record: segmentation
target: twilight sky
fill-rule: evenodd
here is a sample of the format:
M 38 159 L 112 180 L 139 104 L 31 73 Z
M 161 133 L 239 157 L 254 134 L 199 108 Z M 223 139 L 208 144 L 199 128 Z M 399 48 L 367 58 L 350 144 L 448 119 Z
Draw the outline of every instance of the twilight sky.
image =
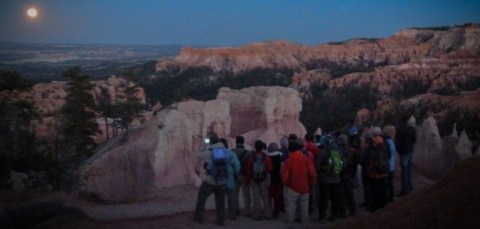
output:
M 237 46 L 265 40 L 286 40 L 307 45 L 315 45 L 333 41 L 342 41 L 358 37 L 378 38 L 389 37 L 403 28 L 412 27 L 423 27 L 462 24 L 469 22 L 480 23 L 480 1 L 476 0 L 293 0 L 35 0 L 0 0 L 0 42 L 53 43 L 112 44 L 168 44 L 214 46 Z M 27 17 L 26 12 L 29 7 L 36 7 L 40 14 L 35 18 Z

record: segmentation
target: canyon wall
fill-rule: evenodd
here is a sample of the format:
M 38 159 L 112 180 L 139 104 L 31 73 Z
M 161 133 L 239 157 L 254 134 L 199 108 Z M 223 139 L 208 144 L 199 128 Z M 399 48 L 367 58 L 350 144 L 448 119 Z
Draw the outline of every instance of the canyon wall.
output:
M 243 135 L 246 139 L 246 145 L 252 145 L 255 140 L 260 139 L 268 143 L 273 142 L 278 142 L 282 135 L 294 133 L 302 137 L 305 133 L 305 129 L 298 119 L 301 108 L 301 100 L 297 91 L 288 88 L 276 87 L 253 87 L 240 90 L 234 90 L 227 88 L 220 88 L 217 99 L 205 102 L 195 101 L 186 101 L 175 104 L 160 111 L 151 120 L 132 130 L 127 140 L 115 139 L 110 141 L 81 167 L 81 175 L 85 182 L 82 191 L 94 193 L 102 199 L 115 202 L 133 200 L 150 191 L 155 189 L 188 184 L 200 184 L 203 175 L 202 162 L 197 161 L 197 154 L 202 146 L 202 141 L 209 131 L 214 131 L 221 137 L 226 137 L 233 147 L 233 139 L 238 135 Z

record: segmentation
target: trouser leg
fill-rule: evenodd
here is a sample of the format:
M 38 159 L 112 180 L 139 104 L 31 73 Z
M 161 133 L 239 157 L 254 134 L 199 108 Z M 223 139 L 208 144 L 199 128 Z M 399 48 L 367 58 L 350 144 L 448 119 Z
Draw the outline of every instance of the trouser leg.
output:
M 325 219 L 326 215 L 326 212 L 328 204 L 328 186 L 323 184 L 319 184 L 319 196 L 318 207 L 319 219 Z M 290 202 L 289 203 L 290 205 Z
M 255 219 L 260 219 L 260 201 L 261 189 L 259 184 L 257 183 L 252 183 L 251 187 L 252 189 L 252 197 L 253 203 L 252 214 L 252 218 Z
M 263 181 L 265 182 L 260 183 L 260 188 L 261 208 L 259 209 L 263 209 L 264 216 L 268 219 L 269 219 L 272 217 L 272 213 L 271 208 L 269 197 L 269 188 L 268 181 Z
M 403 193 L 407 193 L 409 192 L 408 181 L 408 156 L 407 154 L 404 154 L 400 155 L 401 176 L 401 192 Z
M 201 223 L 203 220 L 203 216 L 205 209 L 205 205 L 206 201 L 211 194 L 213 193 L 213 186 L 209 184 L 204 181 L 201 185 L 198 192 L 195 210 L 194 216 L 194 220 L 197 222 Z
M 287 201 L 286 206 L 287 218 L 289 223 L 294 223 L 296 217 L 297 197 L 298 196 L 297 193 L 296 193 L 289 188 L 287 188 L 285 189 L 286 199 Z
M 407 177 L 408 191 L 412 191 L 413 188 L 412 183 L 412 161 L 413 153 L 409 153 L 408 156 L 407 173 Z
M 351 216 L 355 215 L 356 213 L 356 205 L 354 191 L 354 186 L 353 179 L 349 179 L 351 180 L 345 180 L 343 186 L 344 184 L 344 193 L 345 203 L 349 210 Z
M 229 214 L 229 218 L 234 220 L 235 218 L 236 220 L 237 212 L 237 207 L 235 203 L 234 190 L 232 189 L 226 189 L 228 209 Z
M 246 183 L 243 183 L 242 188 L 242 192 L 244 200 L 244 214 L 245 216 L 249 216 L 251 215 L 252 199 L 252 192 L 251 185 Z
M 299 206 L 301 210 L 300 213 L 300 220 L 302 224 L 307 224 L 309 220 L 308 221 L 309 215 L 309 194 L 303 194 L 299 195 Z
M 388 201 L 391 202 L 393 201 L 394 197 L 394 171 L 390 171 L 388 174 L 388 186 L 387 191 Z
M 216 223 L 219 225 L 223 225 L 225 218 L 225 194 L 226 190 L 225 185 L 217 185 L 215 188 L 214 195 L 215 195 L 216 215 Z

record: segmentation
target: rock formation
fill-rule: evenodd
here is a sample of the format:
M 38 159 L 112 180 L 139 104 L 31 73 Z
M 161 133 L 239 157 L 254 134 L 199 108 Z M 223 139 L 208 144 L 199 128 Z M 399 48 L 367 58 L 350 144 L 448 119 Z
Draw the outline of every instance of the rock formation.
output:
M 433 179 L 437 179 L 453 168 L 456 162 L 471 157 L 472 155 L 472 147 L 473 145 L 464 130 L 459 137 L 455 125 L 451 134 L 444 139 L 441 138 L 437 128 L 435 119 L 433 117 L 429 117 L 417 129 L 417 141 L 415 145 L 414 158 L 413 160 L 414 166 L 428 177 Z
M 230 103 L 230 111 L 232 122 L 230 135 L 233 137 L 240 135 L 244 136 L 247 144 L 253 145 L 255 140 L 260 139 L 266 142 L 278 142 L 281 135 L 287 135 L 291 133 L 295 133 L 302 137 L 306 132 L 302 124 L 298 121 L 300 112 L 302 108 L 301 100 L 297 91 L 293 89 L 278 87 L 252 87 L 239 90 L 232 90 L 228 88 L 224 88 L 220 89 L 217 99 L 225 100 Z
M 157 71 L 167 70 L 172 68 L 181 70 L 190 67 L 208 66 L 215 71 L 226 70 L 237 72 L 258 68 L 276 68 L 306 70 L 316 69 L 333 63 L 338 65 L 345 64 L 352 66 L 365 67 L 370 64 L 379 65 L 383 64 L 394 65 L 402 64 L 416 59 L 427 58 L 437 58 L 446 53 L 450 57 L 467 56 L 478 56 L 480 52 L 480 40 L 478 34 L 480 30 L 480 26 L 475 24 L 458 27 L 453 27 L 443 31 L 432 29 L 405 29 L 388 38 L 382 39 L 355 39 L 338 43 L 332 43 L 315 46 L 308 46 L 282 41 L 256 43 L 241 47 L 209 48 L 194 48 L 186 47 L 182 49 L 179 55 L 173 58 L 165 58 L 160 60 L 156 66 Z
M 468 137 L 465 131 L 462 131 L 462 132 L 458 141 L 454 148 L 456 153 L 457 160 L 462 160 L 468 158 L 472 156 L 472 152 L 471 152 L 473 144 L 472 143 L 468 138 Z
M 424 121 L 417 131 L 417 141 L 415 145 L 413 162 L 415 166 L 420 169 L 431 177 L 439 177 L 443 174 L 442 170 L 445 163 L 445 158 L 443 154 L 443 142 L 441 138 L 434 118 L 430 117 Z
M 81 169 L 81 175 L 85 180 L 83 191 L 94 193 L 103 199 L 111 201 L 122 201 L 134 199 L 156 188 L 170 187 L 187 184 L 194 184 L 199 185 L 203 174 L 201 164 L 197 159 L 197 153 L 202 145 L 202 141 L 208 131 L 215 131 L 219 136 L 231 139 L 238 135 L 243 135 L 246 139 L 247 144 L 251 144 L 255 140 L 260 139 L 266 142 L 278 142 L 282 134 L 295 133 L 300 136 L 305 135 L 305 129 L 298 119 L 301 108 L 301 100 L 297 91 L 288 88 L 276 87 L 253 87 L 240 90 L 224 88 L 220 89 L 216 100 L 206 102 L 192 101 L 180 102 L 162 110 L 151 120 L 137 128 L 132 130 L 127 140 L 123 142 L 118 139 L 110 142 L 91 158 L 87 162 Z

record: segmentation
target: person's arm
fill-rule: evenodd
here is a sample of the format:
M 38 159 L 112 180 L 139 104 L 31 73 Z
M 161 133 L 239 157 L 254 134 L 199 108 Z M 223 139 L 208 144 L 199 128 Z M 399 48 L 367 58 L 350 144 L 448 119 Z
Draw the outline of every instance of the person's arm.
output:
M 252 173 L 253 161 L 251 156 L 246 159 L 247 163 L 246 161 L 245 174 L 245 183 L 250 184 L 251 182 Z
M 270 156 L 269 156 L 265 154 L 265 159 L 264 161 L 267 172 L 270 173 L 273 171 L 273 166 Z
M 314 165 L 313 164 L 310 160 L 306 160 L 307 163 L 308 175 L 309 184 L 311 185 L 315 184 L 317 180 L 317 176 Z
M 232 157 L 231 162 L 233 168 L 234 176 L 238 176 L 240 171 L 240 166 L 241 166 L 239 161 L 235 153 L 232 153 Z

